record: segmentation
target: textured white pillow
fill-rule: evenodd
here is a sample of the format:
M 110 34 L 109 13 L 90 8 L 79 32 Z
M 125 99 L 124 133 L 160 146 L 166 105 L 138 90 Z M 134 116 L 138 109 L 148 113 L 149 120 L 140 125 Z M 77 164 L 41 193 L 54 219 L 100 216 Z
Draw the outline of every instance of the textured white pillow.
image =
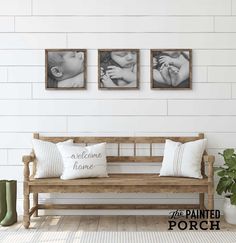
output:
M 68 179 L 84 178 L 95 177 L 107 177 L 107 168 L 105 148 L 106 143 L 102 143 L 98 144 L 84 147 L 76 145 L 63 145 L 61 144 L 57 146 L 62 156 L 63 162 L 64 167 L 63 172 L 61 179 L 67 180 Z
M 179 142 L 175 142 L 170 140 L 166 140 L 164 152 L 164 156 L 160 172 L 160 176 L 169 176 L 190 177 L 202 179 L 201 170 L 201 159 L 204 151 L 206 147 L 207 139 L 200 139 L 200 140 L 189 142 L 183 144 Z
M 49 142 L 36 139 L 32 140 L 33 147 L 36 157 L 37 164 L 36 169 L 36 173 L 34 177 L 35 178 L 43 178 L 56 177 L 60 177 L 63 171 L 63 163 L 61 155 L 57 147 L 58 144 L 73 144 L 73 140 L 71 139 L 61 143 L 56 144 Z

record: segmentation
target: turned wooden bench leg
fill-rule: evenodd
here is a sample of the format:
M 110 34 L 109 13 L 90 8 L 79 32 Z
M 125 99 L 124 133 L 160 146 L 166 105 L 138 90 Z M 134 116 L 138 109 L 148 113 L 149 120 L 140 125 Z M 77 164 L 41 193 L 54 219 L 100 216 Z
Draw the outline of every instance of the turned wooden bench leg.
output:
M 208 210 L 213 210 L 214 208 L 214 195 L 211 190 L 209 190 L 208 195 Z M 211 228 L 211 224 L 210 220 L 211 221 L 210 215 L 209 213 L 208 222 L 208 230 L 212 229 Z
M 30 224 L 30 213 L 29 215 L 30 206 L 29 191 L 28 185 L 25 181 L 24 186 L 24 209 L 23 224 L 26 229 L 28 229 Z
M 214 196 L 213 183 L 211 183 L 208 188 L 208 210 L 214 210 Z M 210 231 L 211 227 L 211 223 L 210 221 L 211 221 L 210 215 L 209 213 L 208 222 L 208 228 Z
M 208 160 L 207 158 L 208 164 L 208 210 L 214 210 L 214 171 L 213 164 L 215 160 L 214 156 L 208 156 Z M 208 224 L 210 230 L 210 220 L 211 222 L 210 215 L 208 219 Z
M 34 213 L 33 215 L 34 217 L 38 217 L 38 193 L 33 193 L 33 207 L 35 207 L 36 205 L 37 208 Z
M 208 210 L 213 210 L 214 208 L 214 197 L 213 193 L 208 193 Z
M 214 174 L 213 169 L 213 165 L 210 165 L 208 171 L 209 171 L 208 174 L 209 172 L 208 181 L 208 210 L 213 210 L 214 208 L 214 180 L 213 176 Z
M 205 207 L 205 201 L 204 203 L 205 198 L 205 194 L 203 193 L 199 193 L 199 206 L 202 211 Z

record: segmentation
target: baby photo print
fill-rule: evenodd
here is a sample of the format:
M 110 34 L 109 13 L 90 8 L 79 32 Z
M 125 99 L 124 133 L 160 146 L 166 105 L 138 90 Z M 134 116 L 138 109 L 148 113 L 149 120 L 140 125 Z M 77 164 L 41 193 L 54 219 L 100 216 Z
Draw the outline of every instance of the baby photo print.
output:
M 107 49 L 103 50 L 99 49 L 98 52 L 98 85 L 99 89 L 139 89 L 139 50 L 135 49 Z
M 86 66 L 87 54 L 86 50 L 82 49 L 45 49 L 45 83 L 46 89 L 86 89 Z
M 192 85 L 192 49 L 156 49 L 151 51 L 151 88 L 154 89 L 191 89 Z

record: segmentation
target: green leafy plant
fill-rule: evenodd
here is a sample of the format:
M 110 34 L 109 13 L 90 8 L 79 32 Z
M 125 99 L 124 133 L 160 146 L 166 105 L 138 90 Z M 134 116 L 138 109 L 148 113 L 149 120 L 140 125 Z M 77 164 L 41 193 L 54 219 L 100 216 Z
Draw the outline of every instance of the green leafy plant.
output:
M 220 178 L 216 190 L 219 195 L 222 195 L 223 192 L 229 194 L 225 196 L 231 197 L 230 198 L 230 200 L 232 205 L 236 205 L 236 155 L 234 151 L 234 149 L 227 149 L 222 152 L 224 153 L 218 153 L 223 157 L 225 162 L 223 166 L 217 168 L 217 174 Z

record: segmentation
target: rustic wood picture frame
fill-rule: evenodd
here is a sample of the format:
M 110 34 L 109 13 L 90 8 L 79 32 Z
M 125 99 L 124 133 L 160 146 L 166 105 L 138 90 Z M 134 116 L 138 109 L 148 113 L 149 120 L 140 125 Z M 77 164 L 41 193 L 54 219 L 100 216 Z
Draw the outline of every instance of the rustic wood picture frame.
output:
M 103 90 L 134 90 L 139 89 L 140 83 L 140 50 L 138 49 L 98 49 L 98 89 Z M 102 78 L 101 75 L 101 54 L 107 52 L 113 52 L 111 51 L 124 52 L 122 51 L 131 52 L 136 52 L 136 64 L 137 68 L 136 75 L 136 81 L 132 81 L 135 82 L 137 82 L 136 83 L 135 87 L 120 86 L 117 85 L 117 87 L 105 87 L 102 85 L 101 78 Z M 118 64 L 117 65 L 118 67 Z
M 150 49 L 150 73 L 151 81 L 150 79 L 151 89 L 168 90 L 192 90 L 192 49 Z M 182 78 L 188 74 L 188 78 L 184 79 Z M 177 67 L 176 63 L 182 66 Z M 153 62 L 156 58 L 156 63 Z M 158 77 L 160 81 L 158 83 Z
M 85 49 L 45 49 L 45 89 L 50 90 L 85 90 L 87 87 L 87 50 Z M 53 87 L 51 84 L 50 86 L 48 71 L 49 71 L 48 54 L 50 52 L 83 52 L 83 86 L 79 87 Z

